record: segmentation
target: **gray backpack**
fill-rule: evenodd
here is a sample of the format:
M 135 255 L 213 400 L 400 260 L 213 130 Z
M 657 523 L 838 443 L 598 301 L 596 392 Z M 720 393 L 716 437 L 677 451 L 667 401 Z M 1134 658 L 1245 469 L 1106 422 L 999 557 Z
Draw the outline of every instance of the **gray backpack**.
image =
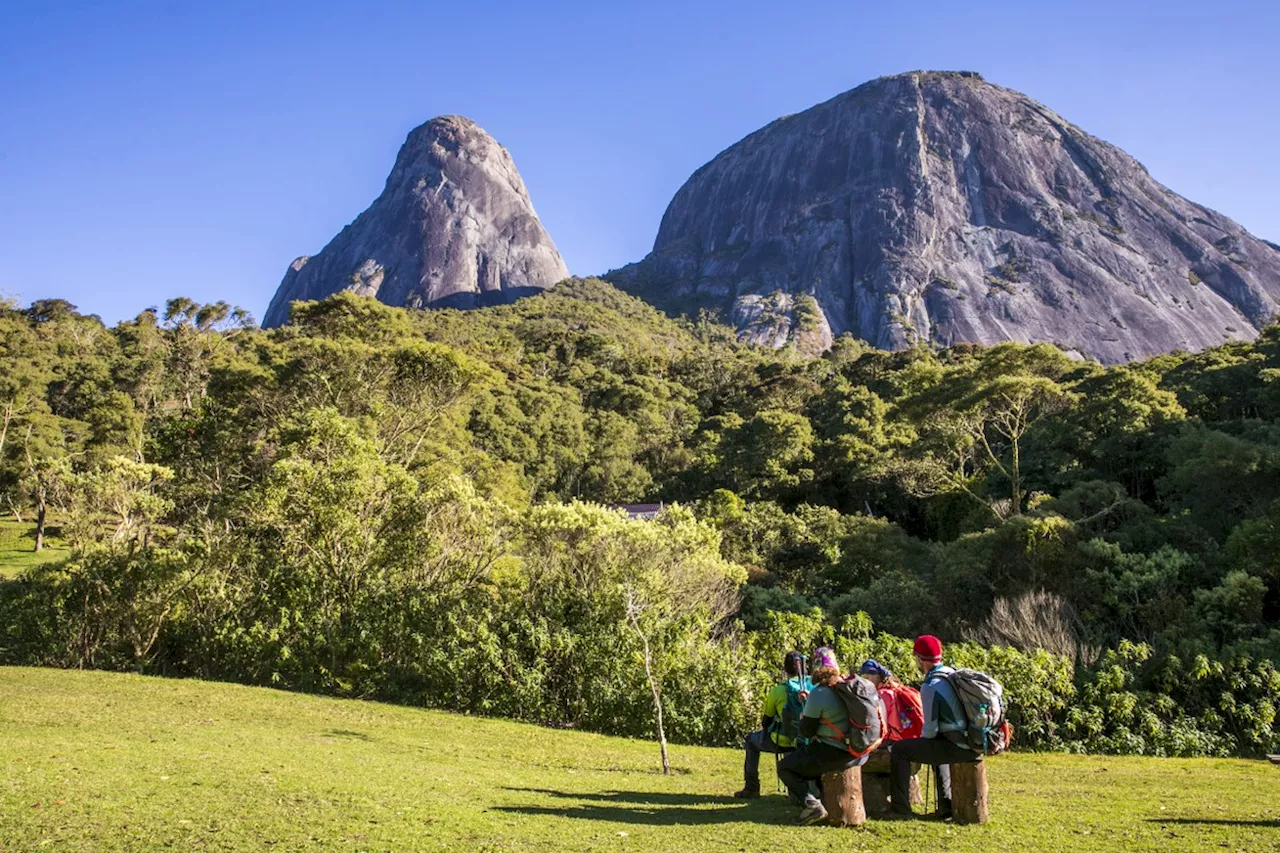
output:
M 966 742 L 974 751 L 985 754 L 997 754 L 1007 749 L 1012 740 L 1012 728 L 1007 721 L 1002 686 L 990 676 L 983 672 L 967 669 L 960 669 L 946 676 L 958 698 L 966 717 Z
M 860 757 L 876 749 L 881 743 L 886 732 L 883 706 L 876 688 L 871 682 L 857 675 L 853 675 L 837 683 L 832 689 L 844 706 L 850 722 L 849 732 L 839 732 L 851 756 Z

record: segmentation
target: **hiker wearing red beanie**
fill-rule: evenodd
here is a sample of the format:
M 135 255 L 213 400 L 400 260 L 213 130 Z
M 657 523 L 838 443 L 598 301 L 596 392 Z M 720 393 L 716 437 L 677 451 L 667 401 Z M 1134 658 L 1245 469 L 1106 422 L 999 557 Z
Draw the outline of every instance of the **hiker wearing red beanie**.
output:
M 941 661 L 942 655 L 942 643 L 938 638 L 932 635 L 922 635 L 917 638 L 914 644 L 913 651 L 915 657 L 921 661 L 935 664 Z
M 924 677 L 920 692 L 925 721 L 921 738 L 899 740 L 893 744 L 890 755 L 891 815 L 906 818 L 915 816 L 910 808 L 909 789 L 912 762 L 933 765 L 937 787 L 938 817 L 947 820 L 951 815 L 951 790 L 949 764 L 981 761 L 981 756 L 969 747 L 965 734 L 967 725 L 964 710 L 948 678 L 955 670 L 942 664 L 943 644 L 935 635 L 921 635 L 914 642 L 913 652 L 917 666 Z

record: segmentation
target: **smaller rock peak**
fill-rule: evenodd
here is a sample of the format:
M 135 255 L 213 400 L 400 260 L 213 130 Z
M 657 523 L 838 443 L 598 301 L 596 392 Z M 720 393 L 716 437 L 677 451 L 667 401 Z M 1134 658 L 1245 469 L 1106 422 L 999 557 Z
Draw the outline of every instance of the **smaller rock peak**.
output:
M 473 130 L 483 131 L 476 122 L 467 117 L 459 115 L 446 115 L 436 117 L 425 123 L 422 127 L 440 130 L 450 129 Z
M 473 120 L 459 115 L 446 115 L 433 118 L 412 129 L 407 136 L 406 143 L 410 145 L 418 145 L 446 139 L 455 143 L 470 142 L 476 140 L 492 140 L 491 136 Z

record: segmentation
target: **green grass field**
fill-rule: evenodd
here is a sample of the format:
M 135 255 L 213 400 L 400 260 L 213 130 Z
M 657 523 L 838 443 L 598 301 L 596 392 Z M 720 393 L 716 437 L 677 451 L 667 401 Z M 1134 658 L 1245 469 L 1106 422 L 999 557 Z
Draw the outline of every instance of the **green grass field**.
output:
M 852 850 L 1057 851 L 1280 850 L 1280 769 L 1259 761 L 1173 760 L 1032 754 L 1003 755 L 989 764 L 993 820 L 981 828 L 929 823 L 870 823 L 862 830 L 791 826 L 794 811 L 779 794 L 746 804 L 728 796 L 740 783 L 740 754 L 736 750 L 674 747 L 674 776 L 657 773 L 658 749 L 649 743 L 371 703 L 321 698 L 239 686 L 90 672 L 0 667 L 0 850 L 460 850 L 523 851 L 571 850 L 666 851 Z M 772 783 L 772 765 L 766 760 L 766 787 Z
M 0 520 L 0 578 L 14 577 L 28 567 L 65 558 L 69 553 L 60 540 L 53 538 L 48 540 L 44 549 L 38 553 L 34 551 L 34 524 L 21 524 L 14 520 Z

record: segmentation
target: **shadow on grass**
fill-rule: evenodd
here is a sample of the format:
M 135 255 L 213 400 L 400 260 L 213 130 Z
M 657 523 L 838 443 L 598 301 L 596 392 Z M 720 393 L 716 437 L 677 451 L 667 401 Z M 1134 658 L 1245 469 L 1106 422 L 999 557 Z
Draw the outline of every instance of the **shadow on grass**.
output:
M 1147 823 L 1182 825 L 1228 826 L 1243 827 L 1266 828 L 1280 828 L 1280 819 L 1258 819 L 1254 820 L 1199 818 L 1169 818 L 1165 819 L 1149 818 Z
M 507 791 L 542 795 L 575 800 L 669 806 L 717 804 L 742 806 L 748 802 L 729 796 L 715 795 L 686 794 L 663 792 L 614 791 L 598 793 L 582 793 L 547 789 L 506 787 Z
M 365 742 L 372 742 L 373 738 L 366 734 L 354 731 L 333 729 L 322 733 L 327 737 L 333 737 L 357 740 Z
M 674 825 L 710 825 L 743 822 L 771 822 L 793 810 L 783 798 L 771 798 L 749 801 L 738 800 L 728 796 L 629 791 L 615 791 L 596 794 L 527 788 L 506 788 L 510 791 L 556 797 L 580 802 L 576 805 L 552 806 L 496 806 L 493 811 L 536 816 L 566 817 L 578 819 L 667 826 Z

